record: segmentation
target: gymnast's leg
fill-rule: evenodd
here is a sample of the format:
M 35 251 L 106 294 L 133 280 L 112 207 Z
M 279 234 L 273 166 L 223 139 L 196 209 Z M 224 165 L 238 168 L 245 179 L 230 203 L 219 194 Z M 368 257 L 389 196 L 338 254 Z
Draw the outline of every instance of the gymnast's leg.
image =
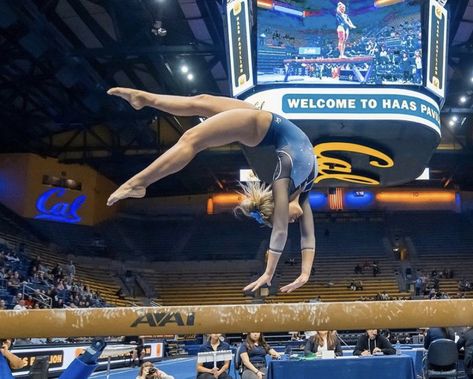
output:
M 269 127 L 272 117 L 271 113 L 252 109 L 232 109 L 215 115 L 193 128 L 186 131 L 176 144 L 143 170 L 130 179 L 117 189 L 109 198 L 107 202 L 109 206 L 120 200 L 130 197 L 143 197 L 146 191 L 146 187 L 155 182 L 184 168 L 194 157 L 197 153 L 211 147 L 216 147 L 235 142 L 239 142 L 248 146 L 256 146 L 262 141 Z
M 149 106 L 177 116 L 197 116 L 210 117 L 214 115 L 228 110 L 237 109 L 255 109 L 254 105 L 241 100 L 225 97 L 208 95 L 204 94 L 195 96 L 178 96 L 155 94 L 143 91 L 128 88 L 116 87 L 109 90 L 107 94 L 118 96 L 129 102 L 132 107 L 138 110 L 146 106 Z

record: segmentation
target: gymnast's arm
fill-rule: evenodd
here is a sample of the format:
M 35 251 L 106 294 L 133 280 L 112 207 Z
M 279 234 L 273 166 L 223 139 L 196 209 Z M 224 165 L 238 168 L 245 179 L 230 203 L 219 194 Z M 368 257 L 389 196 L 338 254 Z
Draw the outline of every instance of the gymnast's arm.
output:
M 348 15 L 346 15 L 346 22 L 351 29 L 356 28 L 356 27 L 352 22 Z
M 266 284 L 270 285 L 271 281 L 276 269 L 280 257 L 284 249 L 286 243 L 288 231 L 289 198 L 289 188 L 290 178 L 282 178 L 274 181 L 272 187 L 274 206 L 272 225 L 272 229 L 266 267 L 264 274 L 255 281 L 251 283 L 242 290 L 247 291 L 255 291 L 261 286 Z
M 315 256 L 315 236 L 313 216 L 309 201 L 308 193 L 301 193 L 302 203 L 301 207 L 304 212 L 299 220 L 301 237 L 301 253 L 302 257 L 301 272 L 300 276 L 293 282 L 281 288 L 281 291 L 286 292 L 290 292 L 304 285 L 308 280 L 310 276 Z

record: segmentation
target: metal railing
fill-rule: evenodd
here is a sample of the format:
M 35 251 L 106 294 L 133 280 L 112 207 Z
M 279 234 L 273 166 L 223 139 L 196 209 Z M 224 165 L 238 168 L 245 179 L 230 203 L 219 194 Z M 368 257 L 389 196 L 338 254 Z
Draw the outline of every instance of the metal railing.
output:
M 52 298 L 40 292 L 35 288 L 28 285 L 30 283 L 23 283 L 23 294 L 25 295 L 32 296 L 32 298 L 42 305 L 47 307 L 50 308 L 52 307 Z

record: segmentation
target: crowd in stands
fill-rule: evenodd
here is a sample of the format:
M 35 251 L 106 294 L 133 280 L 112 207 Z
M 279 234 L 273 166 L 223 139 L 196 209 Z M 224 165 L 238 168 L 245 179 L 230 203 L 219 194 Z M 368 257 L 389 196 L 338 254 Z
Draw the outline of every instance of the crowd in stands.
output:
M 449 298 L 449 295 L 440 291 L 440 279 L 452 279 L 454 274 L 452 270 L 446 268 L 442 270 L 433 269 L 429 275 L 426 274 L 419 270 L 418 270 L 417 274 L 417 278 L 415 281 L 415 296 L 421 296 L 427 297 L 430 299 L 442 299 Z
M 25 257 L 21 247 L 16 252 L 1 244 L 0 249 L 0 289 L 3 289 L 3 298 L 0 302 L 0 309 L 13 309 L 17 310 L 28 309 L 59 308 L 69 307 L 74 308 L 103 307 L 104 303 L 98 292 L 92 290 L 86 285 L 77 280 L 75 276 L 75 267 L 72 261 L 63 267 L 58 264 L 52 267 L 42 262 L 39 256 L 32 260 Z

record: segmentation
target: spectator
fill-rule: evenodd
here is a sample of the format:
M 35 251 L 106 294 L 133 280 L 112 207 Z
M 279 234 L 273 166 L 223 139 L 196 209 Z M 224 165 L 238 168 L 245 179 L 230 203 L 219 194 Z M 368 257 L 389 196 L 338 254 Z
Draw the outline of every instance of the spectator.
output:
M 372 267 L 373 273 L 373 277 L 376 277 L 379 272 L 380 272 L 379 267 L 377 263 L 378 262 L 373 262 Z
M 410 74 L 410 70 L 411 66 L 410 59 L 407 52 L 403 52 L 402 55 L 400 67 L 401 67 L 401 71 L 403 72 L 403 81 L 405 84 L 408 80 L 409 82 Z
M 266 355 L 269 354 L 273 357 L 279 358 L 279 354 L 267 344 L 261 332 L 252 332 L 247 335 L 246 341 L 242 343 L 240 350 L 240 355 L 243 368 L 242 379 L 261 379 L 267 375 L 266 362 Z
M 231 375 L 228 375 L 228 370 L 230 366 L 230 361 L 229 360 L 225 361 L 218 361 L 216 367 L 214 368 L 214 362 L 197 363 L 197 379 L 212 379 L 216 378 L 223 379 L 231 379 Z M 230 350 L 230 346 L 225 342 L 222 341 L 222 334 L 210 334 L 208 340 L 200 347 L 199 352 L 227 351 Z
M 391 355 L 395 354 L 395 350 L 392 346 L 390 342 L 384 337 L 378 334 L 378 329 L 372 329 L 363 334 L 359 337 L 355 348 L 353 352 L 353 355 L 369 356 L 378 353 L 382 353 L 386 355 Z
M 21 299 L 22 300 L 19 300 L 17 304 L 14 306 L 13 310 L 25 310 L 27 309 L 25 305 L 25 300 Z
M 21 278 L 18 271 L 16 271 L 12 274 L 14 275 L 10 277 L 7 284 L 7 288 L 11 295 L 12 295 L 16 296 L 18 292 L 21 285 Z
M 361 266 L 358 264 L 357 264 L 354 269 L 354 273 L 357 274 L 362 274 L 363 270 Z
M 457 342 L 457 346 L 458 350 L 464 349 L 464 362 L 465 372 L 469 379 L 473 379 L 473 328 L 470 327 L 462 334 Z
M 422 278 L 418 276 L 415 282 L 415 295 L 418 296 L 420 295 L 422 287 Z
M 5 310 L 6 308 L 6 304 L 4 299 L 0 299 L 0 310 Z
M 343 354 L 340 342 L 336 331 L 318 331 L 307 340 L 304 351 L 305 356 L 311 353 L 315 353 L 317 355 L 321 355 L 323 351 L 334 350 L 336 356 L 342 356 Z
M 425 337 L 424 342 L 424 348 L 427 349 L 429 348 L 431 343 L 436 340 L 441 339 L 449 339 L 453 341 L 455 341 L 455 335 L 452 329 L 448 328 L 429 328 Z
M 139 374 L 136 378 L 137 379 L 150 379 L 154 378 L 161 379 L 174 379 L 174 377 L 169 375 L 155 367 L 152 362 L 146 362 L 141 365 L 140 369 Z
M 72 279 L 74 278 L 76 273 L 76 269 L 74 264 L 72 260 L 71 259 L 69 263 L 66 267 L 66 270 L 65 270 L 68 277 Z

